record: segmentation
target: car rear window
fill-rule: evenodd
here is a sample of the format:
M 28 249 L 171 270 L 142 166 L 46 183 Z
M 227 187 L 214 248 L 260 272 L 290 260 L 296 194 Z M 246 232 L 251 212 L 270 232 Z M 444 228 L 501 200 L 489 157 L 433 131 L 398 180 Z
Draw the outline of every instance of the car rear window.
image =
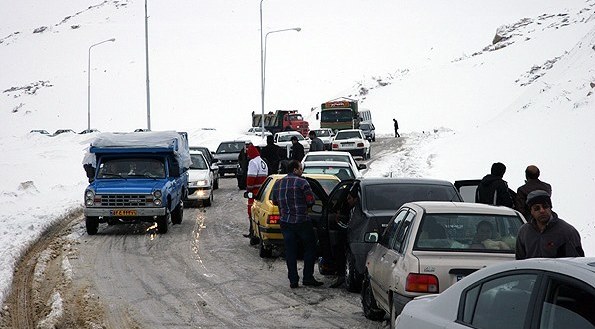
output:
M 335 138 L 337 140 L 343 140 L 353 138 L 361 138 L 359 131 L 349 131 L 341 132 L 342 131 L 338 132 Z
M 519 216 L 509 216 L 485 214 L 447 214 L 425 214 L 419 227 L 414 247 L 417 250 L 465 251 L 486 252 L 496 252 L 514 253 L 516 244 L 516 238 L 519 228 L 523 223 Z
M 352 179 L 356 178 L 353 173 L 349 167 L 336 167 L 332 166 L 318 167 L 312 167 L 306 165 L 303 170 L 303 173 L 310 174 L 327 174 L 334 175 L 342 180 Z
M 368 185 L 364 187 L 366 208 L 369 210 L 397 210 L 404 204 L 408 202 L 419 201 L 462 201 L 453 186 L 443 185 L 419 184 L 393 184 L 378 184 Z
M 323 154 L 309 155 L 307 154 L 304 161 L 337 161 L 341 162 L 350 163 L 350 161 L 349 156 L 344 155 L 328 154 Z

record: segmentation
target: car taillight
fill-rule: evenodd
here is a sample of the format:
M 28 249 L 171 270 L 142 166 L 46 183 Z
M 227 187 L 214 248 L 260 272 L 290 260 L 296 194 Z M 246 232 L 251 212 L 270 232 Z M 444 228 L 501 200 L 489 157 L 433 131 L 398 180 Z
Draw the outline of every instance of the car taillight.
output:
M 358 142 L 357 147 L 364 147 L 364 143 L 359 143 Z
M 407 277 L 405 290 L 409 292 L 437 293 L 438 293 L 439 289 L 438 280 L 435 275 L 410 273 Z
M 280 216 L 278 215 L 269 215 L 268 218 L 267 223 L 270 224 L 278 224 L 280 219 Z
M 333 150 L 335 148 L 337 148 L 340 146 L 338 144 L 333 143 L 332 146 Z

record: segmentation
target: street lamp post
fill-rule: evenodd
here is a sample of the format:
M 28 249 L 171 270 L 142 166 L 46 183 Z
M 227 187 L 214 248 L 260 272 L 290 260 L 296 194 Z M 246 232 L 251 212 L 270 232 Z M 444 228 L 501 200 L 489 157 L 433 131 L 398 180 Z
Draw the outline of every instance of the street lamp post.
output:
M 265 75 L 266 53 L 266 39 L 269 34 L 279 32 L 295 30 L 296 31 L 301 31 L 301 28 L 293 28 L 271 31 L 267 33 L 263 41 L 263 28 L 262 24 L 263 20 L 262 9 L 262 4 L 264 0 L 260 0 L 260 41 L 261 63 L 261 121 L 262 137 L 264 140 L 265 136 L 264 132 L 265 130 L 264 122 L 265 106 Z
M 271 31 L 266 33 L 265 38 L 264 45 L 263 74 L 263 82 L 262 80 L 263 88 L 263 93 L 264 95 L 265 86 L 266 86 L 265 82 L 266 76 L 266 51 L 267 39 L 269 35 L 270 34 L 279 32 L 290 31 L 295 31 L 300 32 L 302 28 L 297 27 L 295 28 L 290 28 L 278 30 Z
M 90 123 L 90 93 L 91 87 L 90 89 L 91 83 L 90 84 L 91 68 L 91 49 L 94 47 L 107 42 L 114 42 L 116 38 L 110 38 L 112 39 L 105 40 L 101 42 L 91 45 L 88 50 L 88 128 L 87 128 L 89 132 L 91 128 Z
M 147 128 L 150 132 L 151 129 L 150 108 L 150 100 L 149 67 L 149 62 L 148 29 L 148 17 L 147 0 L 145 0 L 145 44 L 146 66 L 146 93 L 147 101 L 146 99 L 147 113 Z

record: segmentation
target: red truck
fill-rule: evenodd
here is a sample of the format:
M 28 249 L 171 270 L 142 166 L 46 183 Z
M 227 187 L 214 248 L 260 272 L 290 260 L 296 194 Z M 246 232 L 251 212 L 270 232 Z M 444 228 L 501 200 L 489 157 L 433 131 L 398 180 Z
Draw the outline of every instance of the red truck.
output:
M 296 111 L 276 110 L 278 111 L 268 113 L 264 115 L 264 128 L 274 134 L 283 131 L 291 131 L 289 130 L 297 131 L 305 137 L 308 135 L 309 129 L 309 123 L 303 119 L 303 116 Z M 261 127 L 262 123 L 261 119 L 263 115 L 252 112 L 252 127 Z

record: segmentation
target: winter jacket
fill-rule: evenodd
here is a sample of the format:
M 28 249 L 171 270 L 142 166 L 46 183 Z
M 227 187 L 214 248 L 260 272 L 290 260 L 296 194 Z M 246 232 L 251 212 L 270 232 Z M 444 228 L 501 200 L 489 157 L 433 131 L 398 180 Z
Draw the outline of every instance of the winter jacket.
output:
M 250 145 L 247 152 L 250 159 L 247 170 L 246 190 L 256 195 L 260 187 L 265 180 L 268 175 L 268 167 L 265 161 L 261 158 L 259 153 L 257 149 L 252 145 Z
M 298 142 L 298 143 L 292 145 L 291 152 L 291 159 L 294 160 L 301 162 L 305 155 L 305 151 L 303 146 L 302 144 Z
M 324 151 L 324 143 L 320 138 L 316 137 L 315 137 L 311 139 L 310 150 L 311 151 Z
M 261 153 L 261 157 L 267 162 L 269 173 L 269 175 L 277 173 L 279 168 L 279 163 L 281 159 L 281 154 L 284 153 L 284 150 L 278 146 L 274 144 L 269 144 L 263 148 L 262 147 Z
M 506 206 L 512 208 L 513 206 L 513 200 L 508 190 L 508 186 L 506 182 L 500 177 L 491 174 L 487 174 L 481 181 L 477 188 L 476 195 L 476 202 L 485 204 Z
M 556 213 L 552 211 L 552 217 L 547 224 L 543 232 L 540 232 L 535 219 L 531 218 L 530 222 L 523 225 L 519 230 L 516 243 L 516 259 L 539 258 L 581 257 L 585 257 L 582 247 L 579 233 L 574 227 L 558 217 Z
M 518 188 L 515 200 L 515 209 L 523 214 L 526 219 L 530 219 L 530 211 L 526 203 L 527 195 L 531 192 L 537 190 L 543 190 L 547 192 L 551 196 L 552 192 L 551 185 L 542 181 L 538 179 L 527 179 L 525 184 Z

